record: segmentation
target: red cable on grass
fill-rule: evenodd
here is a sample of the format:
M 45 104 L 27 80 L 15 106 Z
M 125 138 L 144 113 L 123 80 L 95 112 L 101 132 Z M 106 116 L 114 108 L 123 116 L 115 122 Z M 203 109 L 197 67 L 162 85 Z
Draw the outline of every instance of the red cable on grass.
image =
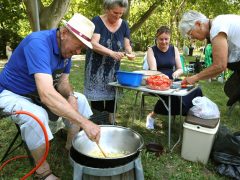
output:
M 48 155 L 49 149 L 49 144 L 48 137 L 46 129 L 44 125 L 40 120 L 40 119 L 33 114 L 29 112 L 25 111 L 17 111 L 12 114 L 24 114 L 30 116 L 35 120 L 36 120 L 41 127 L 43 131 L 45 139 L 46 149 L 44 154 L 40 162 L 28 173 L 23 177 L 19 180 L 24 180 L 28 177 L 32 175 L 43 163 L 46 159 Z M 0 166 L 0 172 L 4 166 L 11 161 L 14 160 L 21 158 L 25 158 L 29 156 L 18 156 L 16 157 L 15 157 L 11 159 L 10 159 L 3 163 L 4 164 Z
M 29 156 L 19 155 L 21 156 L 17 156 L 10 159 L 4 162 L 0 167 L 0 172 L 3 168 L 3 167 L 11 161 L 22 158 L 29 158 Z

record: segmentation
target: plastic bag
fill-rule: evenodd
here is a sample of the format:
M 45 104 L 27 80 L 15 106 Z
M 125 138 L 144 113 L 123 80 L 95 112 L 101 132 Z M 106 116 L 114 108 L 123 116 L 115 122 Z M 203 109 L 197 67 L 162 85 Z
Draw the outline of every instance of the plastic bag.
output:
M 207 97 L 203 96 L 204 97 L 197 97 L 192 100 L 193 106 L 194 107 L 190 108 L 189 113 L 190 114 L 203 119 L 213 119 L 218 118 L 220 117 L 220 113 L 217 105 L 209 99 Z
M 216 164 L 217 162 L 216 170 L 219 174 L 234 178 L 240 180 L 240 132 L 237 132 L 233 134 L 229 132 L 226 131 L 226 128 L 220 128 L 216 139 L 213 146 L 211 155 L 212 159 Z

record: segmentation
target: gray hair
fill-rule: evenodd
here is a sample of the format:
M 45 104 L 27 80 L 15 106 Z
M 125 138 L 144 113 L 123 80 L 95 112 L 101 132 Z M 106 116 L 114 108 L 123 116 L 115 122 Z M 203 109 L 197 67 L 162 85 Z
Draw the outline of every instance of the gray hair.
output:
M 117 6 L 123 7 L 123 8 L 127 9 L 128 7 L 128 0 L 104 0 L 103 4 L 103 8 L 106 10 L 107 9 L 111 9 Z
M 185 37 L 187 36 L 187 32 L 191 30 L 194 26 L 196 21 L 201 21 L 199 22 L 205 23 L 209 21 L 209 19 L 203 14 L 193 10 L 191 10 L 183 14 L 182 18 L 179 24 L 179 29 L 182 35 Z

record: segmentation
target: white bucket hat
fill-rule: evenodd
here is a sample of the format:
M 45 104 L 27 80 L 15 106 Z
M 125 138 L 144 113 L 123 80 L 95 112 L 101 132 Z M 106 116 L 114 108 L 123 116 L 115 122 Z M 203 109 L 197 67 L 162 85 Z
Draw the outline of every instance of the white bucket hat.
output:
M 67 29 L 72 33 L 82 42 L 87 46 L 92 49 L 91 39 L 95 28 L 95 26 L 89 19 L 82 15 L 78 13 L 76 13 L 68 22 L 64 20 L 62 20 L 62 21 Z

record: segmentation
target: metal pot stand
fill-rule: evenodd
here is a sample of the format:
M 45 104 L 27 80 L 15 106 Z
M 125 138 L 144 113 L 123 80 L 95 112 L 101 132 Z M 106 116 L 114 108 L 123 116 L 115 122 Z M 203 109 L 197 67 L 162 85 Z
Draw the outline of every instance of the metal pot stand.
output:
M 134 180 L 144 180 L 143 168 L 142 167 L 141 159 L 140 154 L 136 159 L 124 165 L 112 168 L 94 168 L 85 166 L 80 164 L 76 162 L 69 156 L 70 163 L 73 167 L 74 169 L 73 180 L 83 180 L 84 173 L 85 174 L 95 176 L 103 177 L 103 176 L 107 178 L 108 176 L 111 180 L 112 178 L 112 176 L 116 176 L 119 178 L 120 177 L 116 175 L 120 175 L 123 174 L 132 170 L 134 170 L 135 178 Z

